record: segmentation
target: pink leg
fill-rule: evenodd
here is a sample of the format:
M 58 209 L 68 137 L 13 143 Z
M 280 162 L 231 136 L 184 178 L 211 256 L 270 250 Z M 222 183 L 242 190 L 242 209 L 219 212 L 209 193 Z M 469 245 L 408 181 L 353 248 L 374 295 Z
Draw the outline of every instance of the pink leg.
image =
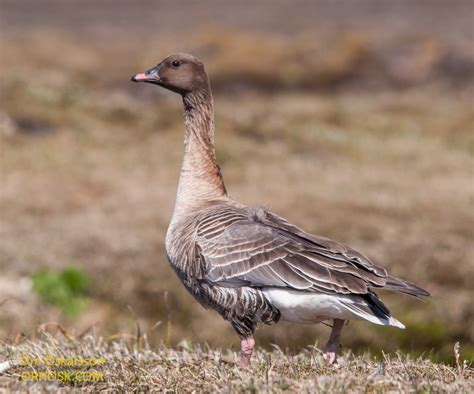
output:
M 241 355 L 240 366 L 245 367 L 249 366 L 252 353 L 253 349 L 255 345 L 255 341 L 252 336 L 248 338 L 244 339 L 241 342 Z
M 325 347 L 323 355 L 324 359 L 330 364 L 337 364 L 337 351 L 340 346 L 340 337 L 343 326 L 345 321 L 340 319 L 334 319 L 332 328 L 330 336 L 328 341 Z

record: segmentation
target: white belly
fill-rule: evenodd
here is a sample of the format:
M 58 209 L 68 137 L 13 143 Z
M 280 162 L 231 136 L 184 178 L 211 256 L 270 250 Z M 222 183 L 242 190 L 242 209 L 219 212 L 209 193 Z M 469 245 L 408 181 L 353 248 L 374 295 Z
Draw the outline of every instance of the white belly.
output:
M 344 320 L 361 319 L 366 320 L 379 325 L 391 325 L 402 329 L 406 327 L 395 318 L 387 315 L 374 315 L 363 297 L 356 295 L 334 295 L 311 293 L 285 289 L 271 288 L 267 288 L 262 290 L 268 301 L 280 310 L 282 320 L 291 322 L 312 324 L 335 318 Z
M 263 290 L 265 297 L 281 311 L 281 320 L 300 323 L 315 323 L 336 318 L 347 320 L 357 318 L 343 304 L 339 302 L 339 298 L 344 296 L 310 293 L 304 293 L 297 291 L 271 288 Z

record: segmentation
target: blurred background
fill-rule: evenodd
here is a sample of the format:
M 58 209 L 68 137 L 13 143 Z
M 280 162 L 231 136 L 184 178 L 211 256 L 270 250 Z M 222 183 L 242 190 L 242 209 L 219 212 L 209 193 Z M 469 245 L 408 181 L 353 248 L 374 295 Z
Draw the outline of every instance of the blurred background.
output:
M 357 351 L 401 350 L 449 361 L 455 341 L 459 341 L 465 359 L 474 355 L 474 310 L 472 303 L 474 276 L 474 178 L 473 96 L 474 68 L 473 1 L 276 1 L 250 1 L 0 0 L 0 141 L 1 145 L 0 308 L 0 339 L 18 340 L 21 333 L 33 338 L 40 324 L 55 321 L 77 336 L 92 331 L 107 338 L 135 334 L 136 322 L 152 344 L 164 342 L 175 346 L 185 339 L 238 349 L 238 341 L 230 326 L 213 311 L 206 311 L 187 294 L 167 263 L 164 248 L 165 233 L 173 208 L 183 148 L 182 106 L 180 97 L 151 85 L 130 83 L 130 75 L 146 70 L 171 52 L 188 51 L 200 57 L 206 64 L 215 96 L 218 157 L 230 195 L 247 205 L 266 206 L 308 231 L 348 243 L 391 271 L 428 289 L 434 297 L 426 302 L 381 292 L 396 317 L 408 326 L 404 331 L 354 321 L 346 328 L 342 344 Z M 327 339 L 328 327 L 279 324 L 259 330 L 256 338 L 261 346 L 275 344 L 291 352 Z

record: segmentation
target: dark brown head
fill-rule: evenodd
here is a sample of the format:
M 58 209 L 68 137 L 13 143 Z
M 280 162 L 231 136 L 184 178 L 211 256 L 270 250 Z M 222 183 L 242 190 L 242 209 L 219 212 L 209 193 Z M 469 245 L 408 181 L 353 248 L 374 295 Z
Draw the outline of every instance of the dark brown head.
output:
M 131 80 L 135 82 L 146 82 L 155 84 L 180 94 L 184 96 L 189 93 L 205 89 L 209 89 L 209 84 L 207 75 L 202 62 L 192 55 L 183 53 L 177 53 L 169 56 L 164 59 L 158 64 L 144 73 L 133 75 Z

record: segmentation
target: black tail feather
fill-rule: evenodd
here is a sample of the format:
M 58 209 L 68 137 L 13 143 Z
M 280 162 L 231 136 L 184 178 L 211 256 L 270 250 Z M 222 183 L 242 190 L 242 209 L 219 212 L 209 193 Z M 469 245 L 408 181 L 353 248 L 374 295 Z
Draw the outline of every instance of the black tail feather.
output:
M 384 318 L 392 316 L 391 315 L 391 313 L 389 309 L 382 301 L 378 296 L 377 294 L 371 291 L 370 291 L 365 295 L 368 302 L 368 306 L 372 311 L 375 316 Z

